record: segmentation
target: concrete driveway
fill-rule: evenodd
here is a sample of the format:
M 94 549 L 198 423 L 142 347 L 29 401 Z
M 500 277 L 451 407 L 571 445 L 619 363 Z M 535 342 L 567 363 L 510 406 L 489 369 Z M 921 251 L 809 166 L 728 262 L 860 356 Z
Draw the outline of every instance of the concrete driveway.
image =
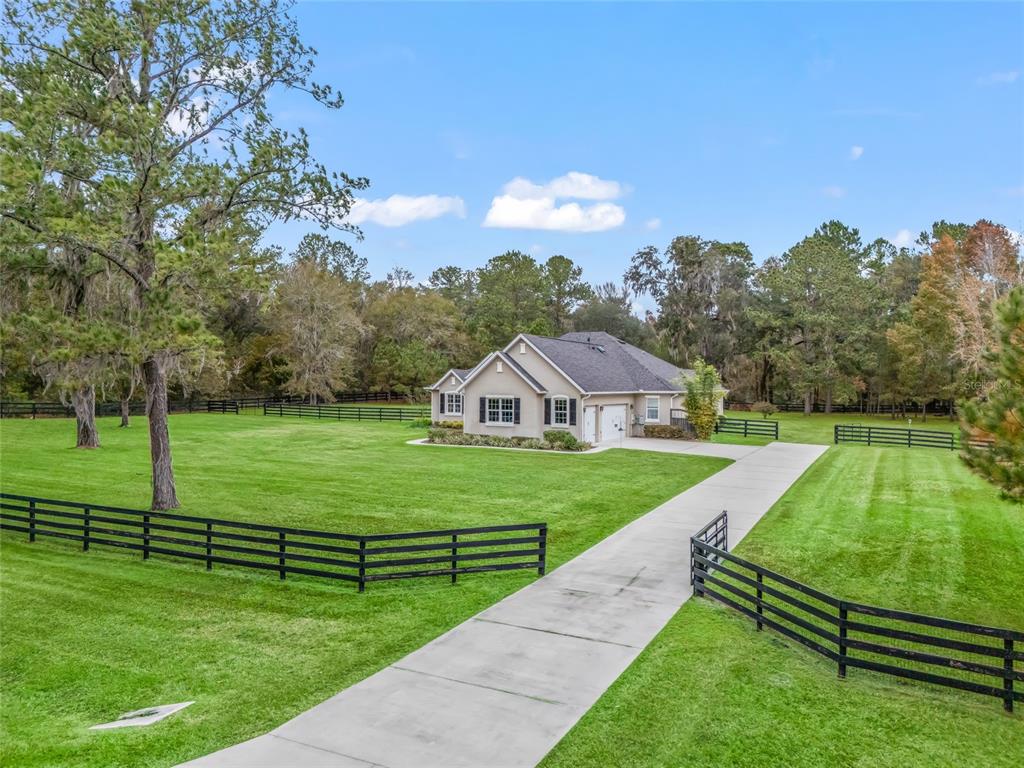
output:
M 529 768 L 536 765 L 620 675 L 693 593 L 689 584 L 689 536 L 724 509 L 729 511 L 730 549 L 828 447 L 777 442 L 761 447 L 633 439 L 624 441 L 622 448 L 729 457 L 734 463 L 639 518 L 556 570 L 508 597 L 411 654 L 263 736 L 185 764 L 194 768 L 258 766 L 306 766 L 410 768 Z

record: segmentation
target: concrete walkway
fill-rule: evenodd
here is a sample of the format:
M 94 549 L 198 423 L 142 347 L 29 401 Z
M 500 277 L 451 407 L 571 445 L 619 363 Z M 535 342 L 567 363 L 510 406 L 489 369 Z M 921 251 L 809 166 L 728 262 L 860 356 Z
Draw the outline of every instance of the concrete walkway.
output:
M 736 462 L 641 517 L 567 563 L 390 666 L 293 719 L 268 734 L 186 764 L 193 768 L 292 766 L 344 768 L 456 768 L 528 768 L 536 765 L 629 665 L 689 597 L 689 536 L 725 508 L 729 513 L 730 549 L 828 447 L 774 442 L 764 447 L 681 443 L 663 440 L 631 439 L 623 448 L 734 457 Z

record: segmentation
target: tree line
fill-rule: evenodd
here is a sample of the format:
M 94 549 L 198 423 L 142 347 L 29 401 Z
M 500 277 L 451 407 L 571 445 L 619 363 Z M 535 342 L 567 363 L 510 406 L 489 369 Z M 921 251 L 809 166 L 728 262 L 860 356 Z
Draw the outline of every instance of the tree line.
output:
M 267 102 L 270 92 L 300 91 L 326 110 L 343 106 L 339 93 L 312 80 L 316 52 L 301 42 L 287 1 L 252 0 L 183 4 L 169 0 L 82 3 L 37 0 L 5 3 L 0 55 L 0 396 L 32 399 L 51 393 L 75 405 L 78 447 L 99 447 L 95 400 L 146 398 L 155 510 L 177 507 L 166 406 L 168 396 L 291 393 L 327 401 L 340 389 L 398 390 L 416 398 L 449 367 L 468 367 L 521 331 L 555 335 L 571 330 L 605 331 L 688 368 L 699 358 L 719 369 L 733 399 L 882 403 L 958 398 L 986 390 L 985 350 L 995 341 L 994 306 L 1023 278 L 1019 244 L 998 224 L 937 222 L 913 247 L 897 248 L 881 238 L 865 243 L 855 228 L 827 221 L 784 253 L 757 265 L 747 245 L 687 235 L 635 252 L 620 284 L 589 285 L 573 259 L 559 254 L 542 261 L 511 249 L 473 269 L 442 265 L 420 284 L 401 268 L 376 281 L 351 243 L 362 235 L 345 217 L 368 180 L 325 168 L 312 154 L 304 131 L 286 131 L 275 123 Z M 312 231 L 290 253 L 263 241 L 271 221 L 307 221 Z M 637 299 L 655 307 L 641 319 L 632 310 Z

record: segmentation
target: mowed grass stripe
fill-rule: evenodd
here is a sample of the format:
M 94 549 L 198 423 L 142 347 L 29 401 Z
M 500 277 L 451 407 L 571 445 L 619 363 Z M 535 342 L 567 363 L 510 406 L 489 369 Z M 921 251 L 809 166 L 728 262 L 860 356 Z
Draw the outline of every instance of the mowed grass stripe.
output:
M 752 621 L 708 600 L 693 599 L 684 605 L 667 627 L 542 763 L 542 768 L 597 765 L 640 766 L 714 765 L 803 767 L 870 765 L 918 768 L 968 765 L 1017 766 L 1024 751 L 1024 713 L 1004 715 L 998 700 L 854 670 L 839 682 L 834 664 L 771 631 L 757 632 Z M 1000 499 L 997 490 L 966 470 L 950 452 L 845 446 L 831 449 L 783 497 L 739 545 L 736 553 L 834 595 L 855 601 L 992 625 L 1024 629 L 1024 507 Z

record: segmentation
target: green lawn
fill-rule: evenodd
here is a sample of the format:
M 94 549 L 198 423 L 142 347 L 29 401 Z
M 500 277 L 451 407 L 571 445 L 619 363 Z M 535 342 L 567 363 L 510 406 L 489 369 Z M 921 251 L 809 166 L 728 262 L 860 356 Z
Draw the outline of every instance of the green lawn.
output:
M 362 596 L 351 585 L 297 576 L 282 583 L 270 574 L 218 566 L 211 575 L 196 564 L 99 548 L 83 555 L 72 542 L 25 542 L 21 534 L 0 535 L 0 764 L 14 766 L 168 766 L 262 733 L 397 659 L 535 578 L 523 573 L 464 576 L 455 587 L 439 579 L 372 584 Z M 195 414 L 170 417 L 178 489 L 185 513 L 342 531 L 373 532 L 544 520 L 549 523 L 548 560 L 553 568 L 670 497 L 728 464 L 722 460 L 622 451 L 581 456 L 405 445 L 426 432 L 406 424 L 334 422 L 275 417 Z M 74 423 L 68 419 L 0 421 L 0 487 L 9 492 L 144 508 L 149 496 L 147 432 L 142 418 L 123 431 L 110 418 L 100 419 L 101 450 L 72 449 Z M 86 728 L 134 708 L 194 699 L 196 704 L 165 722 L 148 728 L 92 733 Z
M 888 416 L 864 416 L 856 414 L 826 414 L 778 413 L 768 418 L 779 423 L 779 441 L 833 445 L 835 424 L 840 424 L 937 430 L 957 433 L 959 429 L 958 421 L 950 421 L 946 416 L 928 416 L 926 422 L 916 415 L 909 422 L 905 419 L 893 419 Z M 755 445 L 769 443 L 771 438 L 747 437 L 731 434 L 715 434 L 714 442 L 749 444 Z M 740 411 L 726 411 L 726 417 L 739 419 L 764 420 L 760 414 Z
M 1024 752 L 1024 714 L 1005 715 L 998 700 L 852 670 L 845 681 L 838 681 L 834 664 L 770 631 L 758 633 L 750 620 L 705 599 L 690 600 L 642 655 L 544 761 L 543 768 L 602 765 L 631 766 L 952 766 L 1020 766 Z M 1024 629 L 1024 507 L 1000 500 L 995 490 L 961 466 L 955 456 L 940 450 L 842 446 L 830 450 L 780 501 L 737 548 L 739 554 L 836 595 L 852 600 L 994 625 Z

